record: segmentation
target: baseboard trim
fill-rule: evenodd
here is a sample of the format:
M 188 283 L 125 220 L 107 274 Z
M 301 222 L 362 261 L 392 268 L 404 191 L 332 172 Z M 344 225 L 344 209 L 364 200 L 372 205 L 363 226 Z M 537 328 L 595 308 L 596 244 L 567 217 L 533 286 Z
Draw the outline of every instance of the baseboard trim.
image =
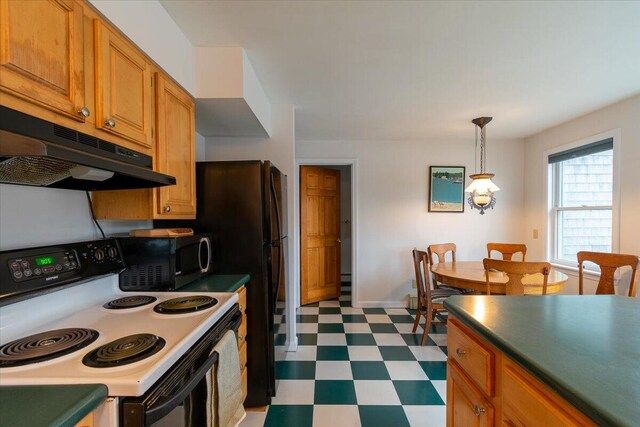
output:
M 358 308 L 407 308 L 407 300 L 397 301 L 366 301 L 358 300 Z

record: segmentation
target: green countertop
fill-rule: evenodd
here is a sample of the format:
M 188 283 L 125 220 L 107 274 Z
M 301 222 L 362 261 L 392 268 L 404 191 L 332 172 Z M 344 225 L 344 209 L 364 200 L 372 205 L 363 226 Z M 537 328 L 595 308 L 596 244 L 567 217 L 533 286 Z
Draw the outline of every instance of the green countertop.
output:
M 248 274 L 242 275 L 209 275 L 195 281 L 179 289 L 179 292 L 235 292 L 242 286 L 249 281 L 250 276 Z
M 0 425 L 15 427 L 72 427 L 94 409 L 107 398 L 107 386 L 100 384 L 91 384 L 87 385 L 63 385 L 29 386 L 0 386 Z
M 626 297 L 625 296 L 547 296 L 543 297 L 495 296 L 456 296 L 448 298 L 444 304 L 451 314 L 462 321 L 600 425 L 637 426 L 640 421 L 640 300 Z

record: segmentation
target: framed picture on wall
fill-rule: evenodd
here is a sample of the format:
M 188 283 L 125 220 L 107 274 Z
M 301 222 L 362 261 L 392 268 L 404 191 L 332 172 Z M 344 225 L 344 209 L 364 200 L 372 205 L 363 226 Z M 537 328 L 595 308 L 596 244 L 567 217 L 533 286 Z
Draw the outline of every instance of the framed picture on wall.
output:
M 429 203 L 428 208 L 429 212 L 464 212 L 465 166 L 430 166 L 429 189 Z

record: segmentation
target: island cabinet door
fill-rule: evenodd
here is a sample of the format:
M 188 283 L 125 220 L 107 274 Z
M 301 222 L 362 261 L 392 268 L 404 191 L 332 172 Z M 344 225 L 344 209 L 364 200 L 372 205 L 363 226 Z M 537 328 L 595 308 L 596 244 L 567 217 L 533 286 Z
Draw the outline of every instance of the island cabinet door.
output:
M 158 188 L 159 194 L 157 212 L 160 216 L 195 215 L 196 208 L 195 191 L 195 110 L 194 103 L 190 96 L 160 73 L 156 73 L 156 93 L 157 149 L 156 163 L 158 171 L 176 177 L 176 185 Z
M 151 67 L 145 58 L 136 48 L 120 35 L 111 30 L 99 20 L 95 20 L 95 48 L 96 71 L 95 75 L 96 95 L 96 127 L 130 141 L 127 147 L 150 154 L 152 146 L 152 90 Z
M 83 65 L 83 11 L 80 3 L 70 0 L 55 0 L 21 1 L 0 0 L 0 80 L 0 89 L 53 111 L 81 121 L 86 117 L 80 112 L 85 106 L 84 70 Z
M 494 425 L 495 417 L 494 409 L 490 402 L 474 384 L 465 375 L 455 362 L 449 361 L 448 366 L 447 403 L 447 427 L 489 427 Z

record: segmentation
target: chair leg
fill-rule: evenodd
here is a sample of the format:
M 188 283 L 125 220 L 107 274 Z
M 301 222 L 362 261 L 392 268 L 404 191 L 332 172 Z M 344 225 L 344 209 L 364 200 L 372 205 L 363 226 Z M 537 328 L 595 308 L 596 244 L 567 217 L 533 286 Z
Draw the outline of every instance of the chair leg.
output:
M 413 327 L 413 333 L 415 333 L 419 324 L 419 320 L 421 315 L 421 311 L 419 308 L 416 312 L 416 315 Z
M 421 342 L 421 346 L 425 346 L 427 338 L 428 333 L 430 329 L 431 323 L 431 319 L 428 317 L 430 316 L 425 316 L 425 322 L 424 329 Z

